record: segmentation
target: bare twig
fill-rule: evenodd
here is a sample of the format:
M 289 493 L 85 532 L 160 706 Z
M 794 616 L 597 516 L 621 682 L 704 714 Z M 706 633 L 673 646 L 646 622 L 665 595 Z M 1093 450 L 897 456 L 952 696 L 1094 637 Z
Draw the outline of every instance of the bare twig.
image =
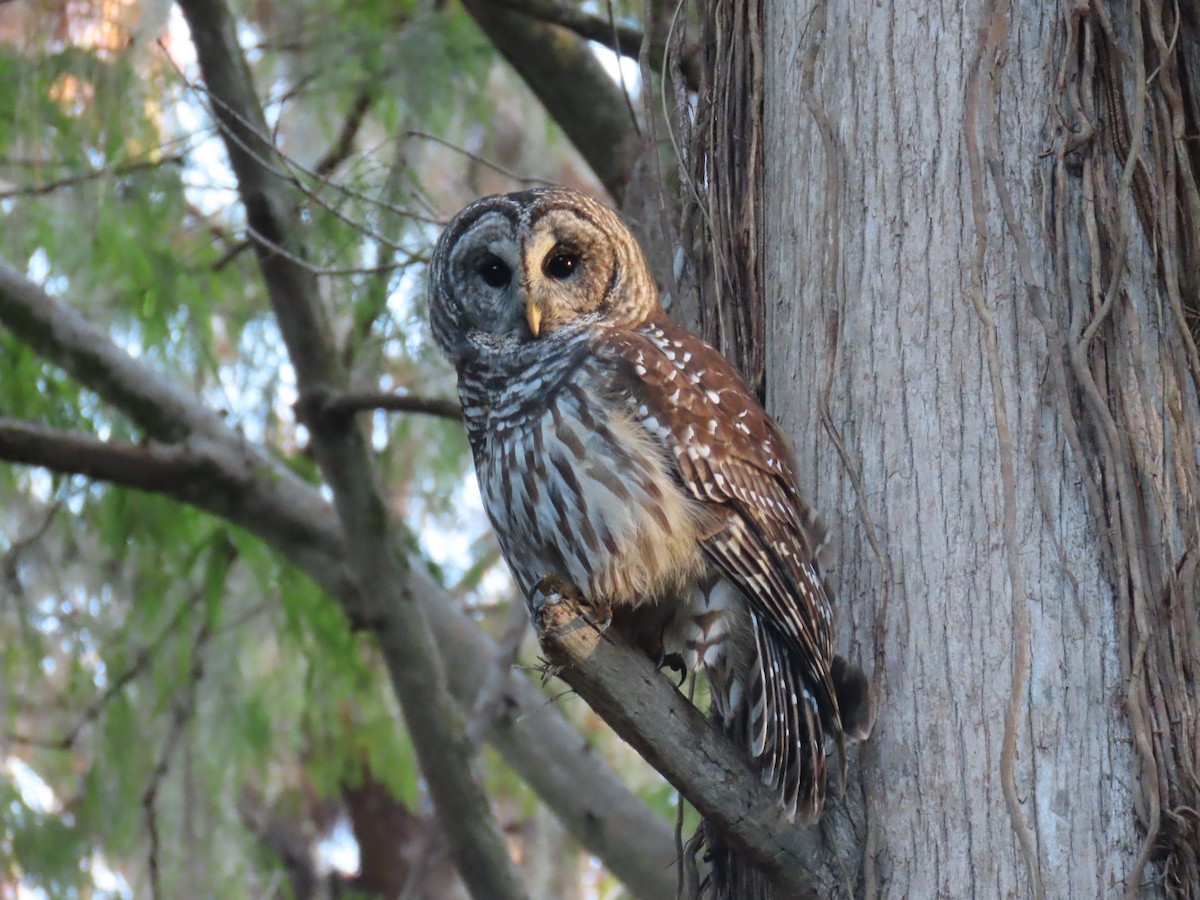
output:
M 332 401 L 325 407 L 325 413 L 334 416 L 342 416 L 362 411 L 381 410 L 392 412 L 406 412 L 423 414 L 455 421 L 462 421 L 462 409 L 456 401 L 439 398 L 429 398 L 404 394 L 374 392 L 345 393 Z
M 42 521 L 29 533 L 13 539 L 0 559 L 0 575 L 9 583 L 16 581 L 20 558 L 27 551 L 38 543 L 46 535 L 63 506 L 63 500 L 60 498 L 50 505 L 42 517 Z M 0 444 L 4 435 L 0 432 Z M 5 420 L 0 417 L 0 424 Z
M 314 172 L 323 178 L 333 173 L 350 155 L 354 147 L 354 143 L 374 99 L 374 92 L 370 87 L 359 91 L 352 102 L 342 126 L 333 144 L 314 166 Z
M 341 128 L 333 144 L 313 167 L 313 172 L 324 182 L 349 158 L 354 146 L 354 142 L 370 108 L 374 95 L 370 89 L 364 89 L 358 93 L 351 104 Z M 230 247 L 213 265 L 213 271 L 219 271 L 227 266 L 251 245 L 250 240 L 242 240 Z
M 195 709 L 199 684 L 204 674 L 203 650 L 211 635 L 210 624 L 205 620 L 200 626 L 192 651 L 192 660 L 187 687 L 172 705 L 172 712 L 167 731 L 159 756 L 141 800 L 147 827 L 149 842 L 147 866 L 151 885 L 151 896 L 156 900 L 163 896 L 161 882 L 159 854 L 159 835 L 156 802 L 159 789 L 169 769 L 171 761 Z
M 170 165 L 182 165 L 185 156 L 178 154 L 172 154 L 155 159 L 144 159 L 106 166 L 101 168 L 32 185 L 24 185 L 20 187 L 0 191 L 0 200 L 23 196 L 34 196 L 48 194 L 65 187 L 69 187 L 90 181 L 123 176 L 147 170 L 154 170 Z
M 468 736 L 474 746 L 478 747 L 503 711 L 505 700 L 504 687 L 508 679 L 508 673 L 516 663 L 521 645 L 529 627 L 528 611 L 523 603 L 515 602 L 511 606 L 499 643 L 498 664 L 481 686 L 472 708 L 468 724 Z
M 200 95 L 207 96 L 214 109 L 241 128 L 237 132 L 226 127 L 222 134 L 223 138 L 252 160 L 266 173 L 289 183 L 303 195 L 303 200 L 320 208 L 342 222 L 356 229 L 363 235 L 394 251 L 405 253 L 409 262 L 419 261 L 419 255 L 410 253 L 401 245 L 367 227 L 364 223 L 353 221 L 337 207 L 321 198 L 320 189 L 327 188 L 347 197 L 402 217 L 436 225 L 445 224 L 433 216 L 407 210 L 330 180 L 333 168 L 323 171 L 306 167 L 272 146 L 246 140 L 243 135 L 254 130 L 253 124 L 219 97 L 208 92 L 205 86 L 193 83 L 169 54 L 165 45 L 160 40 L 159 45 L 183 85 Z M 272 244 L 271 238 L 248 229 L 251 239 L 244 239 L 232 244 L 212 266 L 217 271 L 224 268 L 256 241 Z M 337 269 L 318 265 L 295 255 L 292 260 L 321 275 L 368 274 L 386 271 L 386 267 Z M 337 159 L 336 144 L 329 164 L 334 167 L 343 160 Z
M 452 142 L 426 132 L 415 130 L 408 130 L 403 133 L 402 137 L 414 137 L 435 144 L 451 151 L 467 159 L 476 164 L 492 170 L 520 184 L 537 185 L 547 186 L 554 183 L 544 179 L 519 173 L 504 167 L 478 154 L 472 152 Z

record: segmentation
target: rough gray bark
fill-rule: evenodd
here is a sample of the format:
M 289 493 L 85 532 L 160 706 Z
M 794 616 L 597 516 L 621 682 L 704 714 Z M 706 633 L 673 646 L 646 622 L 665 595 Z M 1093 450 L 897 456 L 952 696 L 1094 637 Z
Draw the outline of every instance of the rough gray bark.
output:
M 1197 457 L 1200 440 L 1200 372 L 1185 319 L 1171 262 L 1188 256 L 1173 233 L 1175 184 L 1194 177 L 1185 146 L 1152 136 L 1177 133 L 1167 100 L 1136 101 L 1156 62 L 1142 58 L 1139 16 L 1165 16 L 1160 79 L 1174 78 L 1171 15 L 1149 2 L 1113 26 L 1102 3 L 1070 10 L 1034 3 L 875 4 L 803 2 L 766 4 L 765 197 L 768 404 L 795 443 L 803 484 L 831 527 L 839 560 L 832 575 L 850 658 L 876 656 L 881 693 L 875 734 L 860 762 L 869 815 L 861 890 L 866 896 L 1036 896 L 1092 898 L 1121 892 L 1195 894 L 1195 809 L 1197 636 Z M 1113 29 L 1130 40 L 1129 115 L 1115 116 L 1098 87 L 1099 39 Z M 1123 124 L 1142 150 L 1155 208 L 1138 228 L 1129 142 L 1118 139 Z M 1070 97 L 1083 100 L 1075 122 L 1062 113 Z

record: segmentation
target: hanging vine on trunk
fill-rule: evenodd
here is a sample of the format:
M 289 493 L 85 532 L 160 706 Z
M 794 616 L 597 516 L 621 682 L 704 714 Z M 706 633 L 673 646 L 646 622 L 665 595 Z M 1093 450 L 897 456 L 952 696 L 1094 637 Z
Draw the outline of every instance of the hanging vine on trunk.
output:
M 1120 655 L 1128 680 L 1124 700 L 1141 774 L 1134 788 L 1136 813 L 1147 835 L 1136 866 L 1126 879 L 1127 896 L 1139 892 L 1150 860 L 1160 863 L 1168 893 L 1181 898 L 1200 898 L 1200 468 L 1196 454 L 1200 412 L 1189 399 L 1200 389 L 1200 87 L 1200 16 L 1191 5 L 1151 0 L 1115 6 L 1097 1 L 1064 5 L 1058 37 L 1060 114 L 1054 133 L 1052 174 L 1046 185 L 1046 236 L 1054 250 L 1063 308 L 1036 307 L 1050 338 L 1060 406 L 1069 440 L 1101 533 L 1105 536 L 1120 630 Z M 1133 297 L 1124 274 L 1147 259 L 1158 291 Z M 1144 356 L 1146 334 L 1155 334 L 1161 354 Z

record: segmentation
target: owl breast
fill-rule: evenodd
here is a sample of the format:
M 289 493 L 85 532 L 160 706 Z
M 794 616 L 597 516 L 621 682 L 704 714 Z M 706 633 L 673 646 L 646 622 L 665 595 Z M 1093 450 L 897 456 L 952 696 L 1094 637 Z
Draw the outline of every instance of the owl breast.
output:
M 551 573 L 564 577 L 594 600 L 640 605 L 676 592 L 701 568 L 697 505 L 683 493 L 669 472 L 663 451 L 650 434 L 626 412 L 623 402 L 606 390 L 603 374 L 583 363 L 539 404 L 493 403 L 487 426 L 473 443 L 481 492 L 503 550 L 525 597 L 542 577 Z

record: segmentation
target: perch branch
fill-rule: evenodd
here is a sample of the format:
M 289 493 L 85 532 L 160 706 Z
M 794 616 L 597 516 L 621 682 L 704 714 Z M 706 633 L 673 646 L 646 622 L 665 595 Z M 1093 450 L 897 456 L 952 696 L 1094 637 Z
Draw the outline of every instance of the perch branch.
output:
M 180 154 L 169 154 L 156 159 L 140 159 L 87 171 L 36 184 L 23 186 L 0 191 L 0 200 L 23 196 L 33 196 L 49 194 L 62 188 L 75 186 L 89 181 L 121 177 L 148 170 L 155 170 L 170 165 L 178 166 L 183 164 L 184 156 Z
M 557 674 L 608 724 L 687 798 L 713 827 L 749 860 L 769 872 L 782 897 L 836 896 L 842 889 L 838 873 L 828 867 L 832 857 L 819 829 L 787 822 L 776 795 L 751 771 L 744 756 L 656 668 L 645 654 L 611 628 L 601 636 L 593 626 L 582 624 L 583 609 L 567 598 L 541 608 L 537 630 L 550 662 L 563 666 Z

